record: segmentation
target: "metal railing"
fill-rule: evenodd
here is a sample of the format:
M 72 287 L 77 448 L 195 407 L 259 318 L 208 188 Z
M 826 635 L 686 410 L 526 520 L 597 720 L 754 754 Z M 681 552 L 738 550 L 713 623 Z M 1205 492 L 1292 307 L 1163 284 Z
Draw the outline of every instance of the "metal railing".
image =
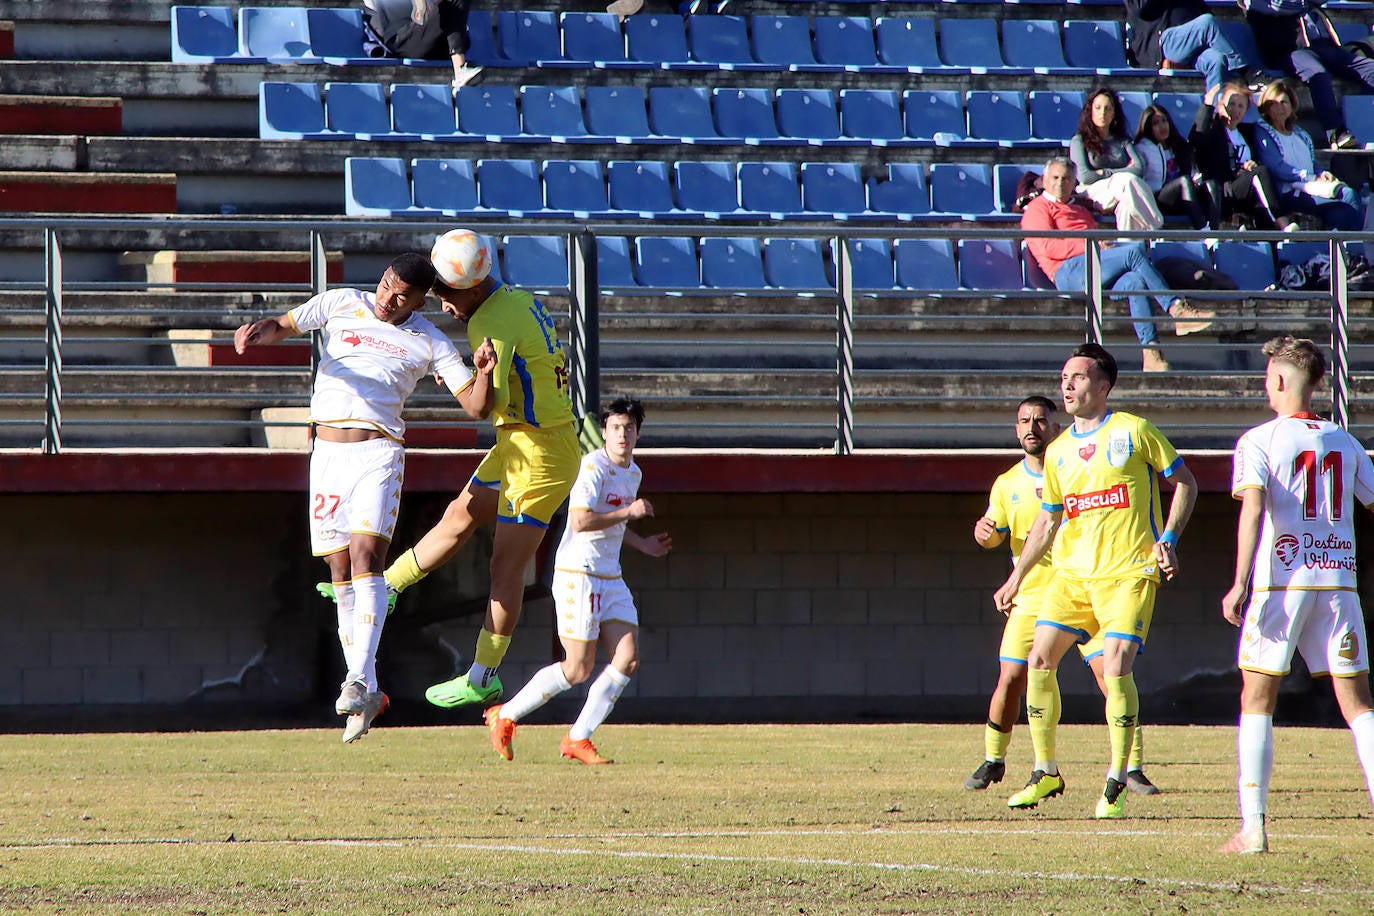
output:
M 1085 295 L 1023 289 L 855 289 L 851 238 L 949 240 L 1023 240 L 1026 232 L 977 222 L 956 229 L 885 223 L 822 227 L 564 223 L 476 224 L 489 235 L 562 235 L 568 255 L 567 283 L 541 292 L 567 297 L 570 388 L 578 411 L 593 415 L 599 406 L 603 372 L 612 371 L 615 381 L 636 380 L 652 389 L 635 393 L 669 400 L 650 379 L 680 372 L 718 375 L 721 390 L 702 396 L 714 408 L 744 407 L 738 420 L 680 417 L 667 423 L 710 444 L 752 444 L 740 431 L 806 439 L 842 455 L 863 447 L 903 445 L 902 430 L 944 409 L 936 423 L 954 445 L 1006 422 L 949 413 L 951 397 L 971 416 L 1020 399 L 1026 374 L 1035 372 L 1041 389 L 1053 386 L 1065 350 L 1065 329 L 1077 340 L 1105 340 L 1132 320 L 1117 303 L 1126 293 L 1102 288 L 1097 244 L 1121 238 L 1195 242 L 1197 232 L 1035 233 L 1090 238 Z M 63 448 L 63 431 L 81 425 L 170 426 L 245 425 L 244 419 L 72 418 L 71 359 L 64 364 L 64 326 L 72 321 L 71 295 L 164 290 L 187 294 L 223 291 L 312 295 L 326 288 L 326 242 L 375 259 L 406 248 L 426 248 L 433 235 L 452 227 L 451 223 L 341 220 L 164 219 L 0 219 L 0 228 L 31 241 L 41 238 L 43 279 L 0 281 L 0 290 L 43 292 L 44 314 L 42 450 L 54 454 Z M 650 288 L 609 289 L 597 280 L 598 237 L 668 236 L 820 239 L 827 254 L 835 284 L 808 289 Z M 216 250 L 248 232 L 256 245 L 306 254 L 311 269 L 309 283 L 196 283 L 169 281 L 83 281 L 64 274 L 64 244 L 73 249 L 136 247 Z M 1318 305 L 1321 318 L 1304 312 L 1298 333 L 1328 337 L 1331 348 L 1331 413 L 1339 423 L 1352 423 L 1352 354 L 1351 331 L 1374 327 L 1368 315 L 1351 316 L 1348 272 L 1341 243 L 1374 240 L 1374 234 L 1215 232 L 1217 240 L 1324 242 L 1332 258 L 1332 288 L 1324 293 L 1179 291 L 1212 299 L 1272 303 L 1274 315 L 1222 316 L 1217 327 L 1292 324 L 1280 305 Z M 618 320 L 616 312 L 602 314 L 602 304 L 628 298 L 688 303 L 706 301 L 753 302 L 762 321 L 808 327 L 803 340 L 744 332 L 740 341 L 699 337 L 699 346 L 746 354 L 727 368 L 700 365 L 681 344 L 649 334 L 607 342 L 607 324 Z M 992 381 L 991 387 L 957 393 L 930 388 L 899 390 L 901 381 L 932 370 L 969 380 Z M 668 349 L 670 366 L 636 365 L 619 357 L 603 363 L 603 355 L 637 343 L 646 352 Z M 1206 370 L 1177 372 L 1176 397 L 1185 402 L 1202 382 L 1239 376 L 1239 372 Z M 730 390 L 727 382 L 752 374 L 777 380 L 780 393 L 766 398 Z M 1240 344 L 1220 341 L 1174 347 L 1215 360 L 1219 352 L 1234 352 Z M 1025 304 L 1070 303 L 1081 300 L 1080 316 L 1025 311 Z M 654 317 L 685 322 L 712 316 L 659 306 Z M 261 394 L 224 392 L 215 396 L 226 404 L 262 402 Z M 1190 428 L 1214 430 L 1217 443 L 1236 426 L 1230 421 L 1209 424 L 1206 419 Z M 1009 323 L 1010 331 L 981 333 L 968 327 L 981 321 Z M 153 314 L 145 309 L 103 309 L 106 318 Z M 128 393 L 130 405 L 179 396 Z M 1234 386 L 1206 403 L 1219 407 L 1236 398 Z M 245 320 L 268 312 L 266 302 L 254 313 L 239 307 L 232 314 Z M 764 311 L 765 301 L 794 303 L 787 311 Z M 1007 366 L 1007 350 L 1022 357 L 1023 370 Z M 287 399 L 304 407 L 309 395 L 296 394 Z M 319 357 L 315 346 L 308 370 L 312 376 Z M 104 344 L 142 338 L 104 337 Z M 195 322 L 193 309 L 176 320 Z

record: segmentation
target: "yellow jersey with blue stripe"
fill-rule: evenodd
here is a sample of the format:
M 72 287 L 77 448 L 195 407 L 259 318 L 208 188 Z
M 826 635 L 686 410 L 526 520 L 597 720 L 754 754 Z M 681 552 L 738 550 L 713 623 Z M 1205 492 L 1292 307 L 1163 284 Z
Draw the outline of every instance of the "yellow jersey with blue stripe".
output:
M 990 491 L 988 507 L 985 514 L 1001 532 L 1007 534 L 1013 563 L 1019 558 L 1026 537 L 1034 521 L 1041 512 L 1043 475 L 1031 471 L 1024 459 L 996 479 Z M 1030 606 L 1032 596 L 1038 595 L 1051 578 L 1052 548 L 1023 579 L 1016 601 L 1017 606 Z
M 1054 546 L 1053 572 L 1084 580 L 1145 578 L 1158 582 L 1160 577 L 1151 551 L 1163 529 L 1158 476 L 1170 477 L 1183 463 L 1173 446 L 1148 420 L 1125 412 L 1111 411 L 1094 430 L 1080 433 L 1070 427 L 1048 446 L 1045 456 L 1043 508 L 1064 513 Z
M 554 321 L 541 303 L 526 291 L 500 284 L 470 318 L 467 327 L 469 342 L 474 351 L 489 337 L 495 348 L 498 362 L 492 378 L 495 400 L 491 421 L 498 427 L 515 424 L 539 428 L 546 428 L 573 423 L 572 403 L 569 396 L 567 363 Z

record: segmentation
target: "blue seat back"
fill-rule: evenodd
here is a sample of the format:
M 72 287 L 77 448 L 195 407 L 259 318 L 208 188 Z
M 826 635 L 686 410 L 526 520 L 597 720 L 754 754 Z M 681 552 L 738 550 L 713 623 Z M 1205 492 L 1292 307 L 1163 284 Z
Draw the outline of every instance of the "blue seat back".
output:
M 649 127 L 644 91 L 641 87 L 627 86 L 587 86 L 585 90 L 586 120 L 589 132 L 596 135 L 623 138 L 648 138 L 652 133 Z
M 1275 282 L 1275 264 L 1272 246 L 1267 242 L 1224 241 L 1219 243 L 1212 253 L 1216 269 L 1229 276 L 1244 290 L 1262 290 Z
M 684 62 L 690 59 L 683 20 L 682 16 L 658 14 L 641 14 L 628 16 L 624 24 L 628 57 L 633 60 L 649 63 L 669 63 Z
M 520 101 L 523 132 L 532 135 L 559 137 L 579 137 L 587 135 L 578 89 L 572 86 L 521 85 L 520 90 Z
M 699 62 L 716 64 L 729 63 L 754 63 L 744 18 L 739 16 L 723 15 L 687 16 L 688 47 L 693 59 Z
M 1144 110 L 1152 103 L 1152 97 L 1150 93 L 1141 91 L 1129 91 L 1125 92 L 1118 92 L 1125 121 L 1127 132 L 1133 136 Z M 1187 130 L 1182 132 L 1186 138 Z
M 1170 242 L 1155 242 L 1150 245 L 1150 256 L 1152 260 L 1164 258 L 1180 258 L 1208 267 L 1212 266 L 1212 259 L 1208 250 L 1202 241 Z
M 462 211 L 473 210 L 480 207 L 473 163 L 468 159 L 446 158 L 418 158 L 411 161 L 412 196 L 416 206 L 428 209 Z
M 1374 143 L 1374 96 L 1346 94 L 1343 98 L 1343 108 L 1347 127 L 1363 145 Z
M 502 56 L 514 62 L 524 63 L 545 60 L 557 60 L 562 58 L 562 47 L 556 12 L 545 11 L 522 10 L 497 12 L 498 49 Z
M 313 56 L 335 60 L 364 59 L 368 56 L 363 49 L 363 23 L 360 9 L 308 8 L 307 13 L 307 23 Z
M 1099 69 L 1126 69 L 1128 65 L 1125 58 L 1122 24 L 1116 21 L 1076 20 L 1065 22 L 1063 33 L 1064 52 L 1067 63 L 1072 67 Z
M 528 159 L 482 159 L 477 162 L 477 175 L 481 205 L 496 210 L 526 212 L 537 212 L 544 209 L 543 195 L 536 162 Z
M 887 167 L 888 173 L 886 180 L 870 178 L 867 183 L 869 211 L 913 215 L 923 215 L 931 213 L 931 203 L 929 187 L 925 172 L 926 166 L 921 163 L 889 163 Z
M 535 291 L 562 290 L 568 288 L 568 267 L 566 237 L 561 235 L 541 235 L 537 236 L 506 236 L 503 240 L 502 249 L 505 265 L 504 273 L 508 282 L 514 286 Z
M 1001 52 L 996 19 L 969 19 L 947 18 L 941 20 L 939 30 L 941 59 L 946 65 L 959 67 L 999 69 L 1005 66 Z
M 701 284 L 699 263 L 694 239 L 686 237 L 660 237 L 642 236 L 635 239 L 635 252 L 638 278 L 640 286 L 658 288 L 698 288 Z
M 481 66 L 510 66 L 513 62 L 504 58 L 497 49 L 491 14 L 487 9 L 469 9 L 467 23 L 467 32 L 470 46 L 465 54 L 469 64 Z
M 906 137 L 898 96 L 894 89 L 846 89 L 840 91 L 840 119 L 842 134 L 847 137 L 896 140 Z
M 875 43 L 878 59 L 882 64 L 908 67 L 937 68 L 941 66 L 933 19 L 898 17 L 878 17 L 875 26 Z
M 715 129 L 707 89 L 699 86 L 656 86 L 649 89 L 649 124 L 653 133 L 660 136 L 711 139 L 719 136 Z
M 264 139 L 297 137 L 301 135 L 322 132 L 325 128 L 323 102 L 319 86 L 312 83 L 269 82 L 261 82 L 259 89 L 259 136 Z
M 1009 66 L 1049 69 L 1062 69 L 1067 67 L 1061 40 L 1060 26 L 1056 20 L 1021 20 L 1002 21 L 1002 50 L 1004 59 Z
M 376 83 L 357 83 L 331 82 L 325 84 L 324 91 L 326 122 L 328 129 L 361 137 L 387 134 L 391 132 L 390 116 L 381 85 Z
M 725 137 L 775 139 L 778 135 L 772 92 L 762 88 L 733 88 L 717 88 L 712 91 L 714 113 L 718 133 Z
M 802 211 L 800 192 L 796 168 L 791 162 L 741 162 L 738 167 L 738 181 L 740 204 L 745 210 L 763 213 L 796 214 Z
M 886 238 L 850 238 L 845 241 L 849 253 L 851 269 L 851 285 L 854 290 L 890 290 L 894 288 L 894 269 L 891 243 Z
M 390 94 L 392 129 L 398 133 L 407 133 L 441 135 L 452 134 L 458 129 L 451 88 L 445 84 L 410 84 L 398 83 L 392 85 Z
M 804 209 L 811 212 L 853 215 L 864 213 L 867 209 L 865 189 L 861 179 L 860 167 L 855 163 L 803 163 L 801 170 L 802 198 Z
M 597 160 L 560 160 L 544 160 L 542 171 L 546 207 L 553 209 L 585 212 L 594 211 L 604 211 L 609 209 L 606 183 L 601 163 Z
M 349 157 L 345 159 L 345 210 L 348 215 L 365 216 L 387 215 L 394 211 L 403 211 L 411 207 L 411 193 L 404 160 L 399 158 Z
M 1201 96 L 1194 93 L 1156 93 L 1153 101 L 1167 111 L 1180 134 L 1186 138 L 1190 131 L 1201 103 Z M 1128 120 L 1128 132 L 1135 127 Z
M 970 138 L 1017 142 L 1030 139 L 1030 124 L 1024 95 L 1016 91 L 974 91 L 967 94 L 967 108 Z
M 958 254 L 960 282 L 964 288 L 974 290 L 1012 290 L 1024 288 L 1024 281 L 1017 242 L 1010 240 L 995 240 L 974 239 L 959 241 Z
M 903 94 L 904 125 L 907 136 L 918 139 L 932 139 L 938 134 L 946 134 L 958 139 L 965 139 L 968 133 L 963 102 L 963 94 L 953 90 L 906 90 Z
M 607 173 L 610 205 L 613 209 L 637 212 L 649 215 L 665 214 L 674 210 L 671 184 L 668 172 L 668 164 L 659 160 L 634 161 L 624 160 L 613 160 L 607 164 Z
M 930 177 L 932 208 L 935 212 L 965 214 L 979 216 L 994 212 L 990 166 L 981 164 L 937 163 L 931 166 Z
M 312 57 L 308 18 L 304 8 L 272 7 L 242 7 L 239 11 L 239 47 L 241 55 L 275 60 L 307 59 Z
M 697 213 L 732 213 L 740 208 L 738 185 L 734 164 L 728 162 L 714 161 L 691 161 L 679 160 L 673 165 L 678 205 L 680 209 Z
M 960 289 L 952 241 L 947 239 L 902 238 L 895 241 L 893 245 L 896 285 L 901 288 L 910 289 L 954 290 Z
M 704 286 L 716 288 L 730 288 L 763 289 L 767 284 L 764 275 L 759 240 L 755 238 L 734 237 L 703 238 L 700 248 L 702 282 Z
M 560 15 L 563 56 L 570 60 L 615 63 L 622 63 L 626 61 L 625 41 L 618 16 L 607 13 L 583 12 L 564 12 Z
M 822 140 L 840 137 L 840 129 L 834 94 L 828 89 L 778 89 L 777 94 L 777 110 L 779 131 L 783 136 Z
M 601 289 L 625 289 L 639 286 L 634 276 L 629 246 L 629 239 L 623 236 L 608 236 L 600 235 L 596 237 L 598 285 Z
M 785 15 L 754 15 L 750 27 L 753 57 L 759 62 L 781 66 L 801 66 L 815 64 L 809 21 L 805 17 Z
M 171 25 L 171 58 L 173 62 L 201 62 L 232 58 L 238 54 L 238 39 L 232 12 L 228 7 L 210 6 L 173 6 L 170 11 Z
M 1076 133 L 1080 114 L 1085 100 L 1085 93 L 1076 91 L 1043 90 L 1030 92 L 1028 101 L 1031 133 L 1036 138 L 1068 141 Z M 1131 133 L 1132 127 L 1128 122 L 1127 130 Z
M 816 58 L 820 63 L 862 68 L 875 66 L 877 62 L 873 25 L 868 17 L 831 17 L 819 16 L 814 21 Z
M 819 239 L 770 238 L 763 241 L 764 276 L 768 286 L 776 288 L 804 290 L 821 290 L 833 288 L 833 284 L 827 274 Z
M 521 130 L 514 86 L 493 84 L 482 86 L 465 86 L 457 90 L 454 98 L 459 128 L 462 132 L 491 136 L 519 136 Z
M 1032 167 L 1026 164 L 1017 163 L 1013 164 L 997 164 L 994 168 L 995 204 L 998 212 L 1011 214 L 1015 212 L 1014 207 L 1016 196 L 1016 189 L 1023 175 L 1028 172 L 1033 172 L 1037 174 L 1042 170 L 1038 167 Z

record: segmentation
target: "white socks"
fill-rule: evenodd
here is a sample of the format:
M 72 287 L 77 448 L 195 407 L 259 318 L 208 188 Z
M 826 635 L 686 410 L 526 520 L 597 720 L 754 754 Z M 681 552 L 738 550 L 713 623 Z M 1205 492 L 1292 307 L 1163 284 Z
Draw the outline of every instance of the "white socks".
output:
M 349 665 L 349 679 L 362 680 L 370 693 L 379 690 L 375 668 L 377 651 L 387 611 L 387 595 L 385 579 L 380 573 L 353 578 L 352 588 L 355 598 L 352 616 L 352 658 L 347 658 Z
M 357 675 L 354 664 L 355 660 L 353 630 L 355 603 L 355 594 L 351 581 L 346 583 L 333 583 L 335 597 L 339 639 L 346 667 L 348 671 L 344 682 L 354 679 Z
M 569 733 L 569 737 L 575 741 L 589 738 L 596 728 L 605 721 L 625 688 L 630 683 L 630 677 L 620 673 L 608 664 L 589 689 L 587 699 L 579 716 Z
M 1273 761 L 1273 716 L 1242 713 L 1239 719 L 1237 743 L 1238 747 L 1238 790 L 1242 829 L 1249 830 L 1262 826 L 1267 804 L 1267 797 Z M 1369 726 L 1374 729 L 1374 715 L 1369 715 Z
M 571 687 L 564 674 L 560 663 L 554 663 L 539 670 L 515 696 L 502 707 L 501 716 L 518 722 L 524 717 Z
M 1365 774 L 1368 788 L 1371 795 L 1371 801 L 1374 802 L 1374 711 L 1367 711 L 1353 720 L 1349 725 L 1354 737 L 1357 754 Z

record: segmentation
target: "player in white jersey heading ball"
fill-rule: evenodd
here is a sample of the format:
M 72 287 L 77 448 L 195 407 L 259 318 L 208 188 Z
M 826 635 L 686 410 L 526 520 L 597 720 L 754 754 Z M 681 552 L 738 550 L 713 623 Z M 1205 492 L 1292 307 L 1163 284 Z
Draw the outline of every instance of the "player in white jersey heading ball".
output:
M 417 312 L 437 276 L 427 256 L 408 251 L 390 262 L 374 293 L 353 289 L 332 289 L 279 316 L 241 325 L 235 333 L 236 352 L 318 329 L 323 330 L 323 354 L 314 384 L 310 415 L 316 438 L 310 464 L 310 521 L 312 552 L 328 563 L 336 601 L 339 635 L 347 670 L 335 711 L 348 717 L 342 740 L 349 744 L 364 735 L 389 701 L 376 680 L 375 658 L 387 610 L 387 592 L 383 572 L 387 550 L 396 525 L 404 473 L 404 403 L 422 377 L 439 374 L 469 416 L 480 420 L 490 414 L 495 400 L 490 378 L 497 359 L 489 339 L 475 350 L 475 376 L 448 337 Z
M 642 474 L 632 458 L 645 415 L 638 400 L 623 398 L 614 401 L 599 415 L 605 444 L 585 457 L 569 497 L 568 522 L 556 553 L 553 589 L 558 633 L 566 659 L 543 668 L 509 701 L 485 711 L 493 746 L 507 761 L 514 758 L 512 742 L 517 722 L 561 693 L 591 677 L 599 643 L 612 659 L 591 686 L 579 717 L 560 743 L 560 755 L 592 765 L 609 763 L 590 741 L 592 733 L 607 718 L 638 667 L 638 615 L 633 599 L 621 576 L 620 552 L 623 542 L 647 555 L 661 558 L 673 545 L 667 532 L 642 537 L 628 528 L 627 522 L 654 515 L 652 504 L 638 495 Z
M 1326 361 L 1312 340 L 1278 337 L 1263 345 L 1269 361 L 1264 382 L 1269 403 L 1277 418 L 1246 432 L 1237 442 L 1233 462 L 1232 496 L 1241 501 L 1235 580 L 1222 602 L 1223 616 L 1241 629 L 1238 662 L 1243 681 L 1238 735 L 1240 830 L 1222 848 L 1223 852 L 1256 853 L 1268 850 L 1265 818 L 1273 755 L 1273 715 L 1282 678 L 1289 671 L 1294 651 L 1301 653 L 1312 675 L 1331 675 L 1336 699 L 1352 733 L 1370 792 L 1374 798 L 1374 703 L 1371 699 L 1365 625 L 1356 589 L 1353 502 L 1374 508 L 1374 467 L 1363 445 L 1339 426 L 1312 413 L 1312 394 L 1325 373 Z

